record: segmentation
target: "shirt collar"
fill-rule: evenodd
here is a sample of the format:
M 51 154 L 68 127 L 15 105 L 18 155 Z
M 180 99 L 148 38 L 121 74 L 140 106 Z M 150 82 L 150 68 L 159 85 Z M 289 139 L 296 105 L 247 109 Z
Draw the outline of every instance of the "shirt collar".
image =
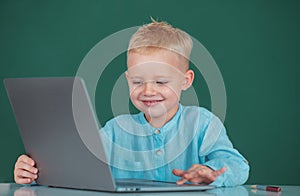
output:
M 142 125 L 145 126 L 151 130 L 155 131 L 155 130 L 159 129 L 162 132 L 166 132 L 171 129 L 174 125 L 176 125 L 180 117 L 182 110 L 182 105 L 179 103 L 177 112 L 176 113 L 167 123 L 160 128 L 156 128 L 152 127 L 146 119 L 144 115 L 144 113 L 140 112 L 139 115 L 139 120 Z

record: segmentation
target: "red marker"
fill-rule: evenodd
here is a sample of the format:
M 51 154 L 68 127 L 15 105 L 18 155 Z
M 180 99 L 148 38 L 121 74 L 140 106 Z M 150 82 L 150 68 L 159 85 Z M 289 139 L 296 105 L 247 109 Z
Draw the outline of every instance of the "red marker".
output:
M 279 192 L 282 190 L 280 189 L 282 188 L 273 186 L 261 185 L 252 185 L 251 188 L 261 190 L 271 191 L 275 192 Z

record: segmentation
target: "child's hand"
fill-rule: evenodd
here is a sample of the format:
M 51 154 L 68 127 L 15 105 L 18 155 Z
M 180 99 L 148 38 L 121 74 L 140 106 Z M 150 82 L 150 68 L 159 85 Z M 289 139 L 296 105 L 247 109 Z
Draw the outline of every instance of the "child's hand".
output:
M 183 184 L 188 181 L 194 183 L 204 183 L 209 184 L 216 180 L 217 177 L 222 174 L 226 171 L 226 167 L 222 167 L 221 169 L 215 171 L 208 167 L 200 164 L 195 164 L 186 171 L 177 169 L 173 169 L 173 171 L 172 171 L 174 175 L 181 177 L 181 179 L 176 182 L 176 183 L 180 185 Z
M 16 183 L 21 184 L 29 184 L 33 182 L 38 176 L 37 177 L 38 170 L 35 166 L 35 161 L 26 155 L 21 155 L 18 159 L 15 165 L 14 172 L 14 179 Z

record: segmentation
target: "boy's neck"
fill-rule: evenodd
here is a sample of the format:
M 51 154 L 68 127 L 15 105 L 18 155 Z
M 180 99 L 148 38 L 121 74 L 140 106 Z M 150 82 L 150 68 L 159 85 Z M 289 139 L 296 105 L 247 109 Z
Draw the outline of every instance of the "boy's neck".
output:
M 149 124 L 153 127 L 156 128 L 160 128 L 162 127 L 170 121 L 176 114 L 179 108 L 177 104 L 177 107 L 172 111 L 158 118 L 146 116 L 144 113 L 144 116 Z

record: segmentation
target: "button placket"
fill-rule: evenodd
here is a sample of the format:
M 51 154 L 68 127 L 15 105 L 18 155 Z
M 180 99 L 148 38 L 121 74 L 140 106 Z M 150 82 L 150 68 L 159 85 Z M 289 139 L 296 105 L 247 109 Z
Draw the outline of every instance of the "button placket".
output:
M 162 136 L 161 131 L 158 129 L 157 129 L 153 131 L 154 134 L 153 135 L 155 143 L 155 152 L 157 159 L 158 163 L 159 162 L 163 161 L 161 159 L 163 158 L 162 154 L 163 156 L 163 137 L 162 139 L 163 135 Z
M 157 130 L 153 130 L 153 137 L 155 145 L 155 149 L 153 149 L 153 153 L 154 153 L 157 170 L 158 174 L 157 175 L 157 179 L 162 180 L 166 179 L 165 178 L 165 175 L 164 175 L 166 171 L 165 170 L 164 151 L 164 132 L 160 129 L 155 129 Z

